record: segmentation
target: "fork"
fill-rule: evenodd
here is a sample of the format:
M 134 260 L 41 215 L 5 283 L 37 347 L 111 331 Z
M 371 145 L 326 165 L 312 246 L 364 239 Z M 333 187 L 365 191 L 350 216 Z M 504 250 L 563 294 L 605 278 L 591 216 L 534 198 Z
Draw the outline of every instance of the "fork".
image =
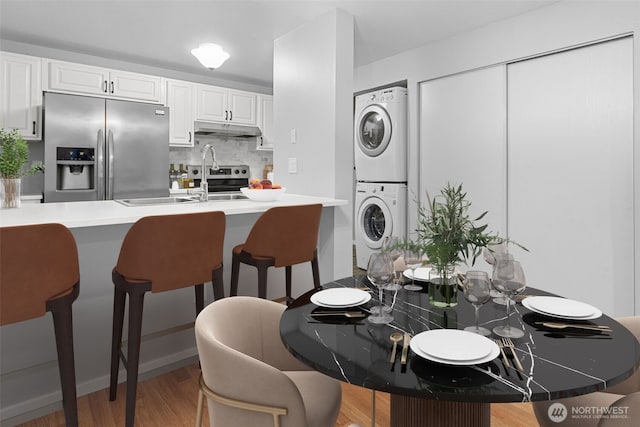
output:
M 524 370 L 518 357 L 515 350 L 515 346 L 511 338 L 505 337 L 507 338 L 502 338 L 502 340 L 507 347 L 508 347 L 510 351 L 516 366 L 519 371 L 524 372 Z
M 507 376 L 510 376 L 509 372 L 510 364 L 508 360 L 504 351 L 504 344 L 498 339 L 493 339 L 493 340 L 498 346 L 500 350 L 502 363 L 503 363 Z

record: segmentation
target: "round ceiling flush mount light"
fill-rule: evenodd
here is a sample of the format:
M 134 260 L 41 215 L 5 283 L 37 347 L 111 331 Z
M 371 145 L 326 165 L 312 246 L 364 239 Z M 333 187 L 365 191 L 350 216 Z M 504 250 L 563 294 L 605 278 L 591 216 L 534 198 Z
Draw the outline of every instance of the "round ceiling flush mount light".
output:
M 213 70 L 221 66 L 230 56 L 229 54 L 222 49 L 219 45 L 211 43 L 203 43 L 197 48 L 192 49 L 191 52 L 200 62 L 205 67 Z

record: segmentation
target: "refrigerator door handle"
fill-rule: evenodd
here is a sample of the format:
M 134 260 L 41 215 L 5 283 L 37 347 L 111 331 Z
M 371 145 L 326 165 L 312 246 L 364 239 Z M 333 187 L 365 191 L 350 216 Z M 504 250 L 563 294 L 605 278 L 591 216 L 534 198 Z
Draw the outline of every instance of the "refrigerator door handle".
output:
M 96 143 L 97 153 L 96 163 L 97 171 L 97 200 L 104 200 L 105 192 L 104 182 L 105 182 L 104 155 L 105 147 L 103 131 L 101 128 L 97 132 L 97 145 Z
M 113 199 L 114 173 L 114 142 L 113 133 L 110 129 L 108 132 L 107 145 L 108 143 L 108 153 L 107 176 L 107 190 L 106 199 L 109 200 Z

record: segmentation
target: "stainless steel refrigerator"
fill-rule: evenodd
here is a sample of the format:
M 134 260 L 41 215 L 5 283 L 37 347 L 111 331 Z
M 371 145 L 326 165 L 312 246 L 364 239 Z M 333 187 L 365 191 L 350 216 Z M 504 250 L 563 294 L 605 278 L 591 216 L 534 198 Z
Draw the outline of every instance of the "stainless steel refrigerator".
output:
M 45 170 L 44 201 L 50 202 L 102 200 L 168 196 L 169 132 L 169 111 L 166 106 L 83 96 L 44 92 L 44 126 L 43 137 L 45 146 L 44 155 Z

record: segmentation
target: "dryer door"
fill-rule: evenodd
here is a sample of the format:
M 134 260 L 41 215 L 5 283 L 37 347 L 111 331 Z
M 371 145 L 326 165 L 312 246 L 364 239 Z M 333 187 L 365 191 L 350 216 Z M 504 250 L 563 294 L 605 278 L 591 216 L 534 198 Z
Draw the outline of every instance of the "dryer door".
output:
M 358 228 L 357 232 L 361 235 L 363 240 L 370 249 L 380 249 L 384 238 L 392 234 L 393 223 L 390 210 L 383 200 L 377 197 L 369 197 L 362 202 L 358 214 Z
M 384 152 L 390 142 L 392 131 L 391 120 L 387 111 L 379 105 L 370 105 L 363 110 L 356 123 L 355 133 L 359 148 L 366 155 L 370 157 L 375 157 Z

